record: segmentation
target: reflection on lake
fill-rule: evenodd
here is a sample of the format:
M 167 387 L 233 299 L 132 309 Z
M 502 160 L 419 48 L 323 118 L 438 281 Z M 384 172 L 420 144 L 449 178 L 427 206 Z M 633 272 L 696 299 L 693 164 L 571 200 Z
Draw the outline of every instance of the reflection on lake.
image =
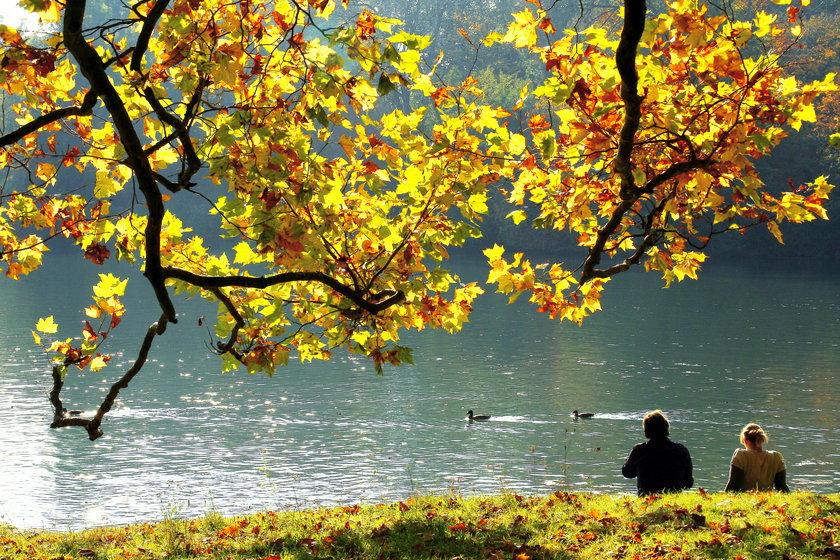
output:
M 722 490 L 740 426 L 754 420 L 770 432 L 770 447 L 785 454 L 791 488 L 836 493 L 840 450 L 840 308 L 834 276 L 711 268 L 700 280 L 661 290 L 654 275 L 628 275 L 611 282 L 603 311 L 581 327 L 549 321 L 524 305 L 506 306 L 502 297 L 485 295 L 465 331 L 455 336 L 429 331 L 412 335 L 416 365 L 393 369 L 378 377 L 364 359 L 348 358 L 287 368 L 273 377 L 219 374 L 217 358 L 208 354 L 208 331 L 196 319 L 213 311 L 199 302 L 181 303 L 182 321 L 167 331 L 150 362 L 104 423 L 105 436 L 93 443 L 75 429 L 49 430 L 48 367 L 42 355 L 32 348 L 30 330 L 39 316 L 53 314 L 68 327 L 81 319 L 75 312 L 90 304 L 85 278 L 61 278 L 40 273 L 34 284 L 0 282 L 6 312 L 0 323 L 0 520 L 22 527 L 73 528 L 133 522 L 172 515 L 195 516 L 211 510 L 232 514 L 268 509 L 400 500 L 414 492 L 496 493 L 506 490 L 538 495 L 557 490 L 634 492 L 636 482 L 621 478 L 619 468 L 631 446 L 642 439 L 640 420 L 645 411 L 661 407 L 671 418 L 673 439 L 686 443 L 694 458 L 696 486 Z M 93 406 L 106 387 L 85 379 L 67 391 L 70 407 Z M 119 337 L 142 331 L 156 316 L 155 309 L 130 306 Z M 464 416 L 469 408 L 494 415 L 489 422 L 469 424 Z M 594 419 L 574 420 L 568 415 L 574 408 L 598 412 Z M 139 339 L 128 337 L 121 360 L 129 363 Z M 142 280 L 132 280 L 143 297 L 149 295 Z

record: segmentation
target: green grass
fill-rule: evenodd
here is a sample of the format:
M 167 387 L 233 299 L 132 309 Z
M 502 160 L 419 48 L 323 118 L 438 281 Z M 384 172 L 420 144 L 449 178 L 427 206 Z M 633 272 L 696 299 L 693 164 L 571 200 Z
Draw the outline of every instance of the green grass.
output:
M 216 514 L 193 520 L 167 519 L 161 522 L 66 533 L 21 531 L 9 526 L 0 526 L 0 560 L 61 560 L 82 559 L 113 560 L 191 559 L 246 560 L 281 560 L 321 558 L 350 559 L 573 559 L 680 559 L 775 560 L 840 559 L 840 495 L 790 494 L 711 494 L 702 491 L 648 498 L 619 495 L 557 493 L 539 497 L 524 497 L 514 494 L 466 498 L 458 496 L 418 497 L 394 504 L 345 507 L 292 512 L 268 512 L 228 519 Z

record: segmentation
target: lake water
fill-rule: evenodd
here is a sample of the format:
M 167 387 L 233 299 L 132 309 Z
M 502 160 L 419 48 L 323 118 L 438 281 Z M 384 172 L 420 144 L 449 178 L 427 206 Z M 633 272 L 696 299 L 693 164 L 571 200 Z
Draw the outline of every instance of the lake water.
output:
M 364 359 L 344 357 L 331 362 L 292 366 L 272 377 L 219 373 L 218 360 L 206 350 L 210 337 L 197 318 L 213 311 L 199 302 L 180 303 L 181 319 L 156 346 L 153 359 L 125 393 L 104 424 L 105 436 L 91 443 L 79 429 L 49 430 L 49 365 L 33 346 L 30 331 L 38 317 L 53 314 L 68 327 L 81 321 L 77 311 L 90 304 L 88 280 L 103 269 L 85 265 L 71 275 L 59 256 L 50 274 L 38 273 L 33 283 L 0 282 L 4 306 L 0 332 L 0 521 L 27 528 L 72 529 L 218 511 L 227 514 L 328 505 L 395 501 L 418 492 L 546 494 L 558 489 L 601 492 L 634 492 L 634 481 L 621 478 L 619 468 L 633 444 L 642 440 L 640 419 L 648 409 L 663 408 L 672 420 L 672 439 L 686 443 L 694 459 L 696 485 L 714 492 L 723 488 L 740 426 L 755 420 L 770 432 L 770 447 L 785 455 L 791 488 L 836 493 L 840 464 L 840 309 L 837 277 L 829 272 L 761 270 L 710 265 L 700 280 L 662 289 L 654 274 L 631 274 L 610 282 L 604 310 L 581 327 L 549 321 L 525 305 L 506 306 L 503 296 L 483 296 L 470 324 L 458 335 L 428 331 L 411 336 L 416 365 L 389 369 L 380 377 Z M 124 363 L 134 358 L 138 335 L 157 315 L 155 308 L 133 305 L 119 330 Z M 93 407 L 108 385 L 91 376 L 69 387 L 65 400 L 70 408 Z M 494 415 L 490 422 L 469 424 L 464 419 L 467 409 Z M 598 413 L 592 420 L 572 420 L 568 414 L 575 408 Z M 140 278 L 129 283 L 141 297 L 151 297 L 147 285 Z M 468 268 L 467 276 L 484 274 Z

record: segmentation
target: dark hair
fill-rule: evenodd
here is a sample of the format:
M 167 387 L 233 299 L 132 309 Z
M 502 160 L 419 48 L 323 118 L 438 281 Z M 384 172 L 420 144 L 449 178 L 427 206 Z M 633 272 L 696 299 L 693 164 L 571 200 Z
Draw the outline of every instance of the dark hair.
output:
M 667 437 L 669 434 L 669 422 L 667 418 L 661 410 L 654 410 L 646 414 L 643 419 L 643 428 L 645 437 L 649 439 L 655 437 Z
M 756 445 L 762 445 L 768 441 L 768 437 L 765 431 L 758 424 L 752 423 L 745 426 L 741 431 L 740 438 L 741 443 L 748 441 Z

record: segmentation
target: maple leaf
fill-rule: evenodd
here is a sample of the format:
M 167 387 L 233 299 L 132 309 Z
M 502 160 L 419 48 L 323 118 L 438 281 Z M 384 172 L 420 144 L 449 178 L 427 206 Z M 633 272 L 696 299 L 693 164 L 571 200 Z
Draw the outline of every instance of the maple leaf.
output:
M 95 264 L 102 265 L 110 256 L 110 250 L 105 246 L 98 243 L 93 243 L 85 249 L 84 257 Z
M 357 19 L 356 24 L 356 34 L 359 39 L 363 40 L 367 40 L 372 38 L 376 31 L 374 23 L 375 23 L 375 17 L 373 13 L 367 10 L 364 10 Z

